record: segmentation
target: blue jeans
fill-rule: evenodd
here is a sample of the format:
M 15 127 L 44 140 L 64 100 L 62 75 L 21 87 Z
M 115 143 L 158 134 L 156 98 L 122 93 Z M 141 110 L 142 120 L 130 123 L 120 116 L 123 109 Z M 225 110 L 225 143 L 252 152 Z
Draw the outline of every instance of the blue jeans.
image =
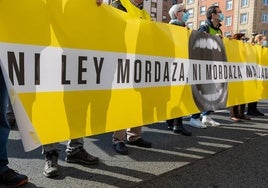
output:
M 7 113 L 7 107 L 9 99 L 9 98 L 5 82 L 3 76 L 2 71 L 0 66 L 0 174 L 6 171 L 8 168 L 7 163 L 8 165 L 7 150 L 7 146 L 8 138 L 10 130 L 10 127 L 6 117 Z

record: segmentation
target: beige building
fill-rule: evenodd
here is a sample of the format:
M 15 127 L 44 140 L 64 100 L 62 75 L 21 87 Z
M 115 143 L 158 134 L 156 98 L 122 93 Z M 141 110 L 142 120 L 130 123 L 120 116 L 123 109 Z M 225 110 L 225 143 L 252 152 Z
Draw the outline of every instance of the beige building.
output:
M 152 18 L 152 19 L 156 21 L 168 23 L 170 19 L 168 12 L 171 6 L 172 6 L 172 1 L 174 0 L 144 0 L 144 9 L 146 9 Z M 183 1 L 181 0 L 177 0 L 181 2 Z
M 203 24 L 206 19 L 206 12 L 208 7 L 212 5 L 219 5 L 222 11 L 225 16 L 225 20 L 222 22 L 222 26 L 221 28 L 225 36 L 232 35 L 239 32 L 245 33 L 249 38 L 252 32 L 266 34 L 264 35 L 268 36 L 268 0 L 144 0 L 144 9 L 146 9 L 151 16 L 153 20 L 168 23 L 170 19 L 168 12 L 173 3 L 185 3 L 190 15 L 187 25 L 193 29 L 198 29 L 201 24 Z M 104 2 L 110 3 L 113 0 L 104 0 Z
M 218 5 L 222 11 L 225 16 L 225 20 L 222 23 L 222 30 L 225 36 L 234 34 L 239 32 L 244 33 L 249 37 L 253 32 L 265 34 L 267 37 L 268 33 L 268 0 L 208 0 L 183 0 L 190 14 L 190 18 L 188 24 L 190 28 L 194 29 L 198 29 L 199 26 L 205 22 L 206 18 L 205 14 L 208 7 L 212 5 Z
M 180 3 L 184 0 L 144 0 L 144 9 L 149 13 L 153 20 L 157 21 L 162 22 L 168 23 L 170 19 L 168 12 L 173 3 L 178 2 L 176 3 Z M 109 4 L 114 0 L 104 0 L 104 2 Z

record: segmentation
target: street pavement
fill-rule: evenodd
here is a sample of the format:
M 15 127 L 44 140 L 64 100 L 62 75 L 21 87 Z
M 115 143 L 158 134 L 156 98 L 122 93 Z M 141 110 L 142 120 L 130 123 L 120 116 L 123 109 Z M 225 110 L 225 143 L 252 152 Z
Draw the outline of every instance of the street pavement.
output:
M 143 138 L 152 141 L 154 147 L 146 149 L 129 145 L 129 156 L 118 155 L 113 149 L 111 142 L 112 133 L 108 133 L 85 138 L 85 149 L 93 155 L 98 156 L 101 164 L 89 166 L 74 164 L 69 164 L 64 161 L 65 155 L 64 150 L 67 143 L 60 143 L 61 152 L 59 161 L 60 169 L 60 176 L 54 179 L 45 178 L 42 173 L 45 161 L 40 148 L 30 152 L 24 152 L 18 131 L 14 130 L 11 132 L 8 147 L 10 166 L 20 172 L 26 174 L 29 178 L 29 183 L 22 187 L 27 188 L 93 188 L 97 187 L 102 188 L 110 187 L 135 188 L 159 187 L 164 188 L 182 187 L 189 188 L 193 187 L 216 188 L 228 187 L 263 188 L 268 188 L 268 100 L 263 100 L 258 103 L 258 109 L 266 114 L 262 117 L 252 117 L 252 121 L 247 121 L 236 123 L 231 122 L 228 110 L 222 110 L 215 112 L 212 117 L 223 124 L 218 127 L 210 127 L 206 129 L 198 129 L 187 126 L 186 128 L 192 131 L 193 136 L 189 137 L 175 134 L 168 130 L 165 122 L 161 122 L 149 125 L 143 127 Z M 186 126 L 189 122 L 189 117 L 185 117 L 183 121 Z

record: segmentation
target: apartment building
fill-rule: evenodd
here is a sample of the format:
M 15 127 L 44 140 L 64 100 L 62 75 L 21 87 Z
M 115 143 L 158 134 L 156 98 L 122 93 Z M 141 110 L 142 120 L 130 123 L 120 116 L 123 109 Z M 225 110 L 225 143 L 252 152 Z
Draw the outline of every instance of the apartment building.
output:
M 186 5 L 187 10 L 188 9 L 190 14 L 190 18 L 188 24 L 189 28 L 196 29 L 202 24 L 203 24 L 206 19 L 206 11 L 209 6 L 214 5 L 218 5 L 222 11 L 225 16 L 225 20 L 222 22 L 222 26 L 221 28 L 223 32 L 224 36 L 232 35 L 236 33 L 245 33 L 247 37 L 254 33 L 260 33 L 268 35 L 268 0 L 185 0 L 183 1 Z
M 268 0 L 144 0 L 144 9 L 151 15 L 152 19 L 156 21 L 168 23 L 170 19 L 168 12 L 171 6 L 176 3 L 184 3 L 190 14 L 190 17 L 187 24 L 189 28 L 194 29 L 198 29 L 200 25 L 204 23 L 206 19 L 206 12 L 208 7 L 212 5 L 217 5 L 221 8 L 222 12 L 225 16 L 225 19 L 222 23 L 222 29 L 224 36 L 232 35 L 239 32 L 244 33 L 249 37 L 253 33 L 260 33 L 264 34 L 268 37 Z M 113 0 L 105 0 L 103 1 L 109 4 Z
M 171 20 L 170 19 L 168 12 L 170 8 L 173 4 L 181 3 L 184 1 L 182 0 L 144 0 L 144 7 L 150 14 L 153 20 L 161 22 L 167 23 Z
M 182 3 L 183 0 L 144 0 L 144 8 L 150 15 L 153 20 L 156 21 L 168 23 L 170 20 L 170 18 L 168 12 L 170 8 L 173 4 L 180 3 Z M 104 0 L 105 3 L 109 4 L 114 0 Z

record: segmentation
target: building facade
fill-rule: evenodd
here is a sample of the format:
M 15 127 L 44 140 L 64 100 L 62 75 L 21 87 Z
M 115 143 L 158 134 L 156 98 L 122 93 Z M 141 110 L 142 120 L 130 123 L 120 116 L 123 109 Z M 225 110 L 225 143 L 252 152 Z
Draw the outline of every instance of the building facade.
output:
M 170 19 L 168 12 L 170 8 L 173 4 L 180 3 L 182 3 L 183 0 L 144 0 L 144 8 L 150 15 L 153 20 L 161 22 L 167 23 L 171 20 Z M 109 4 L 114 0 L 104 0 L 105 3 Z
M 221 28 L 225 37 L 237 33 L 245 33 L 246 36 L 250 37 L 252 33 L 259 33 L 264 34 L 268 37 L 268 0 L 144 0 L 144 7 L 150 15 L 152 19 L 156 21 L 168 23 L 170 19 L 168 12 L 171 6 L 176 3 L 184 3 L 190 14 L 190 17 L 187 24 L 189 28 L 194 29 L 198 29 L 200 25 L 204 23 L 206 19 L 206 12 L 209 6 L 214 5 L 218 5 L 222 11 L 225 17 Z M 103 1 L 109 4 L 113 0 L 105 0 Z
M 268 35 L 268 0 L 207 0 L 182 0 L 186 5 L 186 7 L 189 11 L 190 17 L 188 24 L 190 28 L 194 29 L 198 29 L 201 24 L 203 24 L 206 19 L 206 11 L 209 6 L 214 5 L 218 5 L 222 11 L 225 16 L 221 29 L 222 29 L 224 36 L 232 35 L 236 33 L 245 33 L 246 36 L 251 36 L 252 33 L 259 33 L 263 34 Z
M 170 18 L 168 12 L 173 3 L 180 2 L 182 2 L 182 0 L 149 0 L 145 0 L 144 3 L 144 7 L 148 12 L 152 18 L 153 20 L 162 22 L 167 23 L 169 22 Z

